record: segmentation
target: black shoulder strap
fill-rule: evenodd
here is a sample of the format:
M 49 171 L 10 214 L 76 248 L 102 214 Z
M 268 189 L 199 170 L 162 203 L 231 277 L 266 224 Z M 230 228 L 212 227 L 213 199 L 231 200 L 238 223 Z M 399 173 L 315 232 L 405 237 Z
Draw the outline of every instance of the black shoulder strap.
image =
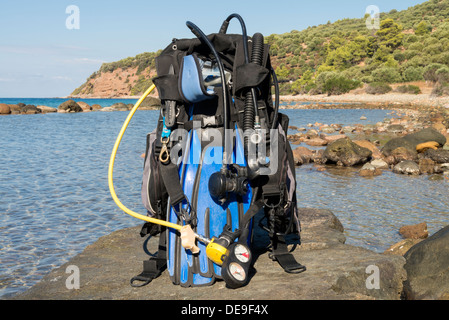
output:
M 162 272 L 166 269 L 167 260 L 166 253 L 166 228 L 163 228 L 160 235 L 158 252 L 157 257 L 150 257 L 150 259 L 143 262 L 143 271 L 138 275 L 132 278 L 130 281 L 132 287 L 142 287 L 148 284 L 154 279 L 160 276 Z M 135 284 L 136 281 L 140 281 L 140 284 Z

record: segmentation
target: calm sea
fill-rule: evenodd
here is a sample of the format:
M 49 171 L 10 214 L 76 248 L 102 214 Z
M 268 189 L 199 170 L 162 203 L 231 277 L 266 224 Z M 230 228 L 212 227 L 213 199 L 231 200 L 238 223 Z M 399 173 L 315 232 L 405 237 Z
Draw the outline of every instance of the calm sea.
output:
M 0 298 L 8 298 L 29 288 L 50 271 L 68 261 L 100 237 L 122 228 L 141 225 L 140 221 L 128 216 L 117 207 L 110 196 L 107 181 L 109 159 L 115 140 L 128 112 L 94 112 L 93 113 L 14 115 L 0 117 L 0 129 L 2 140 L 0 147 L 0 281 Z M 431 234 L 449 223 L 449 213 L 448 180 L 430 181 L 427 176 L 407 177 L 387 172 L 373 179 L 359 178 L 356 169 L 330 169 L 324 172 L 318 172 L 311 166 L 297 167 L 298 189 L 298 199 L 301 207 L 323 208 L 332 210 L 343 223 L 348 243 L 380 252 L 401 239 L 397 230 L 403 225 L 427 222 Z M 123 139 L 116 159 L 114 180 L 117 194 L 121 201 L 133 211 L 144 213 L 140 198 L 140 190 L 143 161 L 140 156 L 145 150 L 146 134 L 155 128 L 158 111 L 137 111 Z M 292 118 L 290 124 L 300 127 L 314 122 L 350 124 L 359 123 L 362 115 L 369 119 L 363 123 L 375 123 L 389 116 L 388 110 L 282 110 Z M 42 101 L 17 99 L 28 104 L 56 106 L 61 103 L 52 99 Z M 106 100 L 98 103 L 105 107 L 118 101 Z

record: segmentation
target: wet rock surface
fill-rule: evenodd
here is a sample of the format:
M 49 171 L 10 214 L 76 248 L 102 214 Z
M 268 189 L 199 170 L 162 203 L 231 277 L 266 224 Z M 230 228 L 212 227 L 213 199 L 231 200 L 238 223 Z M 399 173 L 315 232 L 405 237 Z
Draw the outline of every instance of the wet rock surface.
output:
M 315 300 L 332 299 L 366 299 L 400 299 L 403 283 L 406 278 L 404 258 L 400 256 L 379 254 L 363 248 L 346 245 L 342 225 L 335 215 L 328 210 L 300 209 L 300 217 L 302 225 L 302 244 L 293 253 L 298 262 L 306 266 L 308 270 L 300 274 L 288 274 L 275 262 L 268 258 L 265 246 L 268 242 L 265 232 L 257 231 L 255 237 L 257 245 L 253 252 L 257 256 L 251 281 L 247 286 L 236 290 L 227 289 L 223 281 L 218 281 L 211 287 L 184 288 L 172 284 L 166 271 L 146 287 L 134 288 L 130 286 L 129 280 L 142 271 L 142 261 L 150 258 L 143 249 L 144 244 L 148 252 L 154 253 L 157 249 L 159 239 L 151 238 L 147 243 L 139 236 L 140 226 L 117 231 L 101 238 L 67 263 L 59 268 L 54 270 L 28 291 L 15 297 L 15 299 L 82 299 L 119 299 L 138 300 L 142 299 L 169 300 L 291 300 L 311 299 Z M 71 274 L 66 272 L 68 266 L 78 266 L 80 273 L 80 289 L 67 289 L 66 284 Z M 381 273 L 376 285 L 376 278 L 373 285 L 370 277 L 374 276 L 377 269 Z

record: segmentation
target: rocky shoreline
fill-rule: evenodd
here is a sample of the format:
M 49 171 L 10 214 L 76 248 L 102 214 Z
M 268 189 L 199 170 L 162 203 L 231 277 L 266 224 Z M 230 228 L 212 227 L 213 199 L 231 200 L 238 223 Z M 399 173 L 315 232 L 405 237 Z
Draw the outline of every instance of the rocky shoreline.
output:
M 38 105 L 38 106 L 21 103 L 15 105 L 0 103 L 0 115 L 29 114 L 63 113 L 69 113 L 92 112 L 99 111 L 103 112 L 120 111 L 129 111 L 133 108 L 134 104 L 127 104 L 120 102 L 107 107 L 103 107 L 97 104 L 89 105 L 88 103 L 81 101 L 77 102 L 73 100 L 67 100 L 61 104 L 56 108 Z M 147 97 L 142 103 L 139 110 L 156 110 L 160 108 L 160 100 L 153 97 Z
M 396 110 L 396 117 L 374 124 L 365 125 L 359 124 L 344 127 L 338 124 L 327 124 L 319 123 L 309 124 L 306 128 L 290 127 L 290 133 L 287 138 L 293 146 L 296 165 L 313 163 L 318 170 L 326 170 L 324 165 L 351 166 L 361 166 L 360 175 L 370 177 L 382 174 L 382 170 L 389 169 L 396 173 L 411 174 L 441 174 L 445 177 L 449 178 L 449 111 L 444 109 L 433 109 L 429 111 L 405 110 Z

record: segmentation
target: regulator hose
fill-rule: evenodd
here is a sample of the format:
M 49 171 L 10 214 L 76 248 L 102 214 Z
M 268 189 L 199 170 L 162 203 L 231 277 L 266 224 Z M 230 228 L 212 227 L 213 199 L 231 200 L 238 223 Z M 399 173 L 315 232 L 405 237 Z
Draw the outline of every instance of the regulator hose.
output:
M 144 221 L 174 229 L 180 231 L 181 233 L 182 246 L 187 249 L 194 250 L 196 252 L 199 250 L 194 243 L 195 238 L 207 245 L 212 242 L 211 240 L 195 233 L 193 231 L 189 225 L 183 226 L 163 220 L 153 218 L 134 212 L 122 204 L 118 198 L 114 188 L 113 179 L 114 164 L 118 148 L 125 132 L 129 124 L 135 113 L 147 96 L 157 87 L 153 84 L 142 96 L 135 105 L 130 112 L 124 123 L 118 136 L 111 154 L 108 172 L 108 183 L 111 195 L 114 201 L 121 210 L 133 217 Z M 209 250 L 214 254 L 215 250 Z M 225 249 L 219 248 L 221 250 Z
M 162 220 L 157 219 L 146 216 L 135 212 L 129 209 L 120 202 L 114 188 L 113 180 L 113 176 L 114 164 L 118 148 L 126 130 L 132 118 L 137 110 L 148 95 L 157 87 L 153 84 L 142 96 L 135 105 L 130 112 L 123 125 L 114 145 L 113 150 L 111 154 L 109 165 L 108 174 L 108 183 L 111 195 L 114 201 L 121 210 L 133 217 L 144 221 L 160 225 L 178 230 L 181 230 L 182 226 Z

